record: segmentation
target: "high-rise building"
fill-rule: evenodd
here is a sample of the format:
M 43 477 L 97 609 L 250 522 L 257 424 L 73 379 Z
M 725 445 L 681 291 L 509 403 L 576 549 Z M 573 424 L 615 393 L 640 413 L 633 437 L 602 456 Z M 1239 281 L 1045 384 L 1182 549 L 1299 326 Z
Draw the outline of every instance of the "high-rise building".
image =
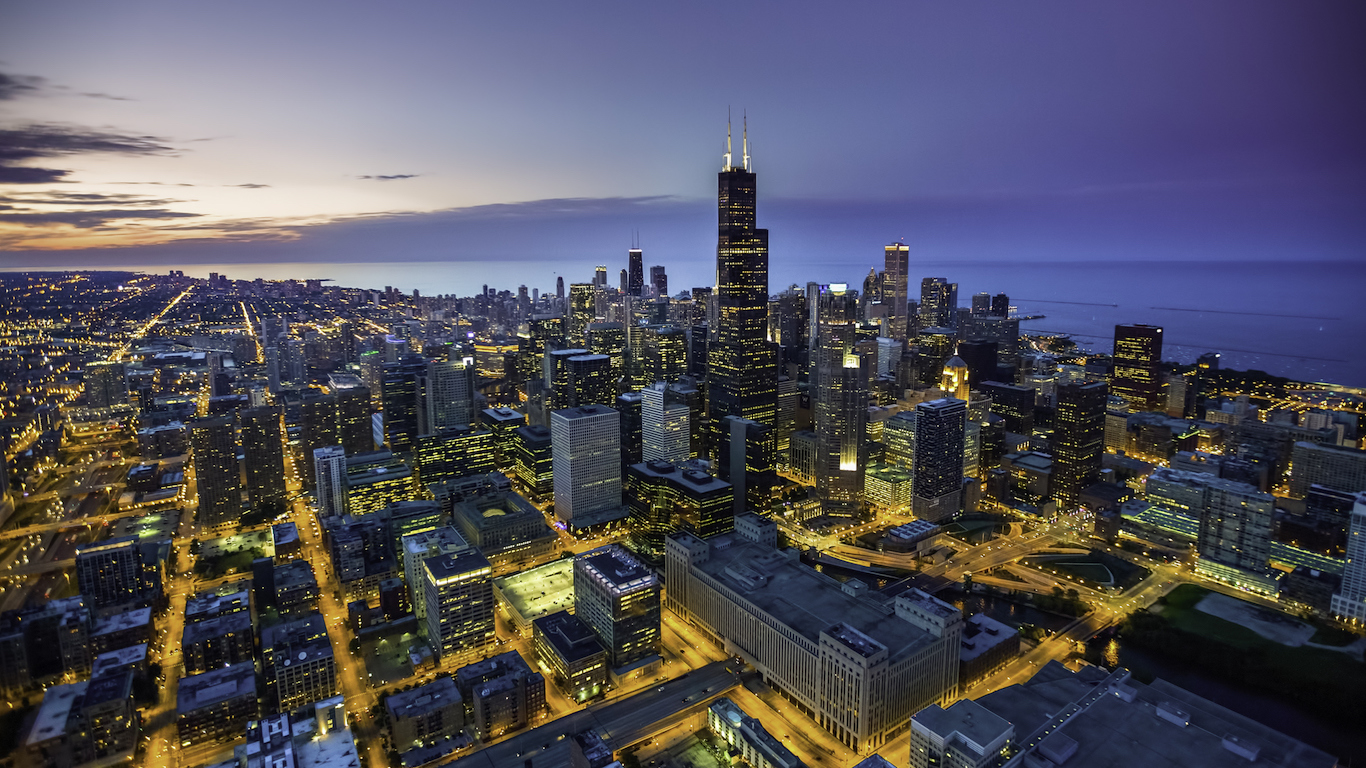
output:
M 614 386 L 620 381 L 625 371 L 626 334 L 624 324 L 617 322 L 599 322 L 590 324 L 587 331 L 589 353 L 597 355 L 606 355 L 610 358 L 611 378 Z
M 553 411 L 550 421 L 552 441 L 555 512 L 558 519 L 574 529 L 622 518 L 625 514 L 621 502 L 620 415 L 613 409 L 599 404 Z
M 430 434 L 462 425 L 470 425 L 475 419 L 476 369 L 473 357 L 458 356 L 454 359 L 429 361 L 425 381 L 426 432 Z
M 986 381 L 981 384 L 981 391 L 991 399 L 990 413 L 1003 418 L 1006 431 L 1030 437 L 1034 427 L 1034 412 L 1036 393 L 1034 389 L 995 381 Z
M 907 312 L 908 290 L 908 247 L 903 243 L 892 243 L 884 247 L 885 262 L 882 285 L 884 304 L 889 304 L 887 319 L 889 337 L 902 342 L 908 340 L 908 319 Z
M 819 296 L 817 349 L 813 367 L 813 414 L 818 442 L 818 454 L 816 480 L 823 513 L 841 517 L 861 516 L 866 458 L 865 437 L 869 392 L 871 357 L 858 348 L 858 295 L 843 284 L 833 284 Z
M 610 544 L 575 556 L 574 564 L 575 614 L 593 629 L 608 652 L 608 660 L 617 675 L 657 660 L 661 631 L 660 583 L 656 574 L 620 545 Z
M 570 393 L 569 402 L 563 407 L 572 407 L 595 404 L 611 407 L 614 403 L 617 395 L 617 388 L 613 373 L 611 356 L 603 354 L 582 354 L 568 358 L 566 365 L 568 373 Z
M 1075 510 L 1081 491 L 1099 480 L 1105 445 L 1106 410 L 1108 399 L 1108 386 L 1102 382 L 1087 383 L 1068 383 L 1059 385 L 1056 392 L 1057 406 L 1054 422 L 1052 494 L 1061 511 L 1068 512 Z
M 615 409 L 620 413 L 620 441 L 621 461 L 623 468 L 643 461 L 643 398 L 641 392 L 626 392 L 616 398 Z
M 686 403 L 680 401 L 668 385 L 661 381 L 645 387 L 640 393 L 641 401 L 641 455 L 644 462 L 679 463 L 690 459 L 690 409 Z
M 101 408 L 128 403 L 128 390 L 125 365 L 121 362 L 97 361 L 85 365 L 84 386 L 87 401 L 90 407 Z
M 1355 502 L 1351 512 L 1347 542 L 1346 561 L 1339 590 L 1331 597 L 1331 614 L 1355 626 L 1359 626 L 1366 622 L 1366 493 L 1356 494 Z
M 992 297 L 991 306 L 991 314 L 1004 318 L 1009 316 L 1009 298 L 1007 294 L 999 293 Z
M 1203 575 L 1264 593 L 1276 593 L 1276 580 L 1268 575 L 1275 503 L 1271 495 L 1260 491 L 1254 486 L 1201 473 L 1159 468 L 1148 477 L 1146 486 L 1147 500 L 1152 504 L 1175 513 L 1199 518 L 1196 546 L 1199 556 L 1195 569 Z
M 640 364 L 641 376 L 636 383 L 641 387 L 660 381 L 674 383 L 687 373 L 687 338 L 684 330 L 671 326 L 650 326 L 645 329 L 642 338 L 643 349 L 640 355 Z
M 570 286 L 568 325 L 566 337 L 568 342 L 576 347 L 584 347 L 587 342 L 587 328 L 595 320 L 595 292 L 593 284 L 575 283 Z
M 242 493 L 234 421 L 230 415 L 194 419 L 190 425 L 194 465 L 198 499 L 198 520 L 200 525 L 209 528 L 221 528 L 237 524 L 242 514 Z
M 143 591 L 142 564 L 141 552 L 136 537 L 126 536 L 77 547 L 75 561 L 76 585 L 80 594 L 94 607 L 114 606 L 135 601 Z
M 949 283 L 945 277 L 927 277 L 922 280 L 919 308 L 919 324 L 921 328 L 950 328 L 956 326 L 957 294 L 957 283 Z
M 734 489 L 734 514 L 750 511 L 766 516 L 771 512 L 773 498 L 773 490 L 776 484 L 776 447 L 775 430 L 759 422 L 729 415 L 724 422 L 718 454 L 718 476 L 730 483 Z
M 546 427 L 535 425 L 521 426 L 515 430 L 515 444 L 513 469 L 518 486 L 527 497 L 539 503 L 551 499 L 554 491 L 553 476 L 553 445 L 551 431 Z
M 287 492 L 283 448 L 283 412 L 279 406 L 264 406 L 240 411 L 241 437 L 249 498 L 255 512 L 272 518 L 286 511 Z
M 461 424 L 418 438 L 415 457 L 420 480 L 423 485 L 443 482 L 476 475 L 485 475 L 494 470 L 493 435 L 488 430 L 472 428 L 467 424 Z
M 543 361 L 547 351 L 565 347 L 566 332 L 564 319 L 557 315 L 533 315 L 527 322 L 524 329 L 519 331 L 518 367 L 522 382 L 544 379 Z
M 1162 361 L 1163 329 L 1156 326 L 1137 324 L 1115 326 L 1111 388 L 1115 395 L 1125 398 L 1129 403 L 1132 412 L 1156 412 L 1165 411 L 1166 403 L 1161 365 Z
M 665 537 L 677 531 L 686 530 L 703 538 L 732 530 L 734 518 L 732 486 L 699 469 L 678 467 L 671 463 L 650 461 L 628 467 L 624 483 L 626 500 L 630 509 L 631 537 L 637 549 L 657 558 L 662 557 Z
M 372 392 L 357 376 L 346 374 L 332 374 L 329 378 L 329 386 L 337 404 L 337 429 L 338 441 L 350 456 L 374 450 L 371 413 Z
M 884 458 L 886 463 L 913 472 L 914 464 L 916 413 L 913 409 L 899 412 L 888 419 L 883 428 Z
M 506 470 L 512 467 L 515 455 L 515 430 L 527 424 L 525 414 L 508 408 L 490 408 L 482 411 L 480 415 L 480 421 L 493 435 L 493 450 L 495 466 L 500 470 Z
M 643 294 L 644 282 L 643 251 L 639 248 L 631 248 L 628 252 L 628 295 L 635 297 L 639 297 Z
M 667 277 L 664 266 L 660 265 L 655 265 L 650 267 L 650 281 L 654 295 L 662 298 L 668 296 L 668 286 Z
M 950 519 L 959 512 L 962 499 L 967 403 L 952 397 L 917 404 L 914 456 L 913 507 L 916 517 L 936 523 Z
M 946 361 L 941 375 L 940 386 L 947 396 L 966 401 L 970 398 L 970 371 L 965 361 L 955 354 Z
M 327 517 L 344 515 L 347 511 L 347 482 L 346 453 L 342 445 L 333 445 L 316 449 L 312 454 L 315 491 L 320 516 Z
M 597 265 L 595 269 L 594 285 L 599 288 L 606 288 L 607 268 L 605 265 Z
M 715 340 L 709 343 L 708 390 L 712 456 L 718 457 L 728 416 L 737 416 L 773 428 L 776 416 L 777 358 L 767 340 L 768 286 L 768 230 L 755 228 L 756 175 L 751 171 L 746 129 L 743 140 L 743 165 L 733 166 L 729 129 L 723 167 L 718 176 L 717 320 Z
M 1317 485 L 1333 490 L 1349 493 L 1356 493 L 1366 488 L 1366 452 L 1352 447 L 1298 441 L 1291 447 L 1291 462 L 1289 482 L 1289 494 L 1295 498 L 1305 498 L 1312 486 Z
M 304 457 L 312 457 L 315 451 L 326 446 L 341 444 L 339 433 L 339 403 L 336 395 L 324 393 L 314 388 L 304 391 L 301 404 L 302 420 L 299 441 Z M 302 479 L 307 490 L 312 490 L 315 478 L 308 472 Z
M 413 450 L 425 418 L 423 403 L 423 381 L 426 375 L 427 361 L 420 355 L 405 354 L 398 361 L 384 364 L 384 377 L 383 394 L 384 412 L 383 416 L 385 440 L 390 450 L 396 453 L 407 453 Z
M 559 299 L 565 299 L 564 279 L 563 276 L 557 276 L 556 281 L 556 297 Z
M 492 569 L 487 559 L 475 548 L 470 546 L 454 527 L 448 526 L 403 537 L 405 575 L 411 592 L 415 618 L 442 665 L 483 653 L 494 641 L 494 600 L 492 586 Z

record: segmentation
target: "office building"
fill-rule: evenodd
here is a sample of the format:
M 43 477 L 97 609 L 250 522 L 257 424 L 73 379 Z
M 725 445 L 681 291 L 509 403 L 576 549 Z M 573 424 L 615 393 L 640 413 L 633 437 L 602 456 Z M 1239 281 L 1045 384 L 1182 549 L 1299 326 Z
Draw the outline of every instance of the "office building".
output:
M 393 503 L 416 498 L 418 491 L 412 471 L 407 463 L 386 452 L 375 452 L 347 458 L 347 508 L 350 515 L 363 515 L 379 511 Z
M 1101 462 L 1105 447 L 1106 408 L 1108 399 L 1108 386 L 1102 382 L 1087 383 L 1067 383 L 1059 386 L 1056 393 L 1057 407 L 1054 419 L 1052 495 L 1058 503 L 1060 511 L 1071 512 L 1078 506 L 1080 492 L 1100 480 Z
M 240 411 L 241 435 L 248 494 L 253 508 L 259 515 L 272 518 L 286 511 L 287 494 L 283 442 L 283 410 L 277 406 L 264 406 Z
M 746 129 L 743 137 L 741 166 L 733 165 L 729 129 L 723 167 L 718 176 L 717 318 L 715 339 L 709 341 L 708 390 L 711 456 L 718 457 L 720 445 L 725 441 L 726 416 L 736 416 L 772 428 L 776 419 L 778 363 L 776 354 L 767 342 L 768 286 L 768 230 L 755 228 L 756 176 L 750 169 Z
M 338 441 L 349 456 L 374 450 L 371 413 L 372 391 L 357 376 L 346 374 L 332 374 L 329 378 L 329 387 L 336 403 Z
M 981 391 L 991 401 L 990 412 L 1004 420 L 1004 428 L 1008 432 L 1028 437 L 1033 434 L 1036 393 L 1032 388 L 994 381 L 982 382 Z
M 1148 477 L 1146 488 L 1148 502 L 1168 510 L 1200 519 L 1197 540 L 1197 571 L 1208 577 L 1230 582 L 1254 591 L 1275 593 L 1275 581 L 1270 574 L 1269 563 L 1275 498 L 1248 484 L 1218 478 L 1206 474 L 1159 468 Z
M 678 327 L 653 325 L 642 328 L 640 349 L 637 353 L 638 373 L 635 383 L 638 388 L 657 382 L 677 383 L 688 371 L 688 342 L 686 332 Z
M 668 292 L 667 276 L 664 265 L 652 265 L 650 268 L 650 281 L 653 293 L 657 297 L 668 297 Z
M 610 363 L 610 378 L 615 387 L 625 374 L 626 358 L 626 335 L 625 326 L 619 322 L 596 322 L 589 325 L 587 332 L 587 347 L 590 354 L 608 356 Z
M 938 524 L 956 516 L 961 507 L 964 470 L 964 450 L 967 403 L 952 397 L 917 404 L 913 466 L 914 484 L 913 512 L 919 518 Z
M 1291 450 L 1289 480 L 1290 495 L 1295 498 L 1305 498 L 1312 486 L 1317 485 L 1327 489 L 1348 493 L 1355 493 L 1366 490 L 1366 451 L 1348 447 L 1304 441 L 1295 442 Z
M 733 490 L 730 484 L 720 480 L 700 469 L 689 467 L 681 468 L 670 462 L 645 462 L 628 467 L 624 483 L 626 500 L 629 508 L 632 540 L 638 550 L 658 558 L 663 554 L 664 539 L 673 532 L 685 529 L 703 538 L 725 532 L 734 527 Z
M 1161 366 L 1162 361 L 1163 329 L 1157 326 L 1134 324 L 1115 326 L 1113 354 L 1113 373 L 1111 379 L 1111 392 L 1129 402 L 1131 412 L 1166 412 L 1166 399 Z
M 428 361 L 420 355 L 404 354 L 394 362 L 385 363 L 383 369 L 383 417 L 385 444 L 396 454 L 408 453 L 414 450 L 418 435 L 424 432 L 423 428 L 426 418 L 424 403 L 424 383 L 426 378 Z
M 691 412 L 689 407 L 671 392 L 669 385 L 661 380 L 647 386 L 640 392 L 641 404 L 641 460 L 649 462 L 659 461 L 673 463 L 688 461 L 690 454 L 690 428 Z
M 972 700 L 963 699 L 945 709 L 933 704 L 914 715 L 910 735 L 910 768 L 930 768 L 940 766 L 952 766 L 956 768 L 998 768 L 1005 765 L 1011 756 L 1015 731 L 1013 725 Z
M 538 659 L 544 667 L 550 669 L 555 680 L 565 695 L 577 702 L 582 702 L 601 694 L 608 684 L 608 653 L 590 626 L 577 616 L 565 610 L 533 619 L 533 643 Z
M 813 366 L 813 413 L 818 445 L 816 485 L 824 514 L 837 517 L 860 517 L 864 511 L 861 504 L 866 464 L 865 435 L 869 397 L 870 356 L 858 347 L 858 294 L 846 289 L 845 284 L 833 284 L 819 298 L 817 344 Z
M 622 547 L 612 544 L 577 555 L 574 561 L 575 614 L 592 628 L 608 652 L 608 659 L 615 678 L 657 662 L 661 628 L 660 584 L 657 575 Z
M 888 314 L 885 321 L 888 329 L 886 335 L 891 338 L 901 342 L 907 341 L 909 320 L 907 313 L 908 291 L 908 260 L 909 248 L 903 243 L 895 243 L 884 246 L 884 267 L 882 285 L 883 303 L 888 305 Z
M 394 749 L 402 753 L 414 748 L 457 736 L 462 732 L 465 722 L 465 706 L 454 680 L 448 676 L 436 677 L 432 682 L 386 696 L 383 702 L 389 716 L 390 735 Z
M 426 409 L 425 428 L 426 433 L 435 433 L 461 426 L 470 426 L 475 420 L 476 370 L 474 358 L 457 354 L 456 350 L 452 348 L 453 359 L 430 361 L 426 370 L 424 400 Z
M 1366 624 L 1366 492 L 1356 496 L 1350 519 L 1347 541 L 1346 564 L 1343 570 L 1340 589 L 1331 597 L 1330 611 L 1336 617 L 1356 627 Z
M 88 406 L 92 408 L 107 408 L 128 403 L 129 397 L 125 365 L 120 362 L 97 361 L 86 364 L 84 371 L 84 389 Z
M 417 438 L 415 459 L 421 484 L 439 483 L 475 475 L 485 475 L 495 470 L 493 445 L 494 439 L 491 431 L 473 427 L 467 423 L 453 426 Z
M 631 248 L 628 252 L 628 272 L 627 293 L 633 297 L 639 297 L 643 295 L 644 281 L 643 252 L 641 248 Z
M 579 354 L 568 359 L 565 364 L 568 372 L 569 395 L 567 403 L 561 407 L 572 407 L 595 404 L 610 407 L 614 404 L 617 394 L 617 386 L 610 355 L 602 354 Z
M 299 441 L 303 456 L 312 457 L 316 451 L 327 446 L 341 444 L 339 429 L 338 399 L 336 395 L 324 393 L 315 389 L 309 389 L 304 391 L 300 406 L 302 417 Z M 306 490 L 315 490 L 316 476 L 311 472 L 306 472 L 301 479 Z
M 553 472 L 553 444 L 551 430 L 542 426 L 522 426 L 515 431 L 514 476 L 520 491 L 535 502 L 542 503 L 552 499 L 554 489 Z
M 555 517 L 575 529 L 623 518 L 625 514 L 621 499 L 620 429 L 618 412 L 599 404 L 555 411 L 551 415 L 552 452 Z
M 234 740 L 242 735 L 249 721 L 259 718 L 255 664 L 249 659 L 227 666 L 188 674 L 180 679 L 176 691 L 176 723 L 180 748 L 220 740 Z
M 522 564 L 544 558 L 554 553 L 559 541 L 557 533 L 547 525 L 542 514 L 523 497 L 510 490 L 471 497 L 454 504 L 452 521 L 467 542 L 478 549 L 495 566 L 515 563 Z
M 570 285 L 568 320 L 568 326 L 566 332 L 566 340 L 575 347 L 585 347 L 587 342 L 587 328 L 595 320 L 595 287 L 591 284 L 577 283 Z
M 312 453 L 315 494 L 320 517 L 340 516 L 347 513 L 348 486 L 347 461 L 343 445 L 333 445 L 317 449 Z
M 404 565 L 415 614 L 420 628 L 440 663 L 446 665 L 481 654 L 494 642 L 494 600 L 492 590 L 492 567 L 488 560 L 464 540 L 453 527 L 403 537 Z
M 776 467 L 777 463 L 775 430 L 759 422 L 729 415 L 720 434 L 722 441 L 718 449 L 717 476 L 731 484 L 734 491 L 734 507 L 736 514 L 749 510 L 765 515 L 770 513 L 773 502 L 773 490 L 777 483 Z
M 1112 672 L 1088 665 L 1073 673 L 1057 661 L 1050 661 L 1025 682 L 1010 685 L 973 701 L 984 713 L 973 707 L 963 707 L 963 717 L 944 717 L 967 701 L 924 719 L 919 729 L 919 736 L 957 749 L 941 763 L 930 762 L 912 747 L 911 765 L 998 765 L 1002 757 L 1010 759 L 1009 766 L 1058 765 L 1134 767 L 1160 765 L 1176 768 L 1238 768 L 1252 764 L 1274 768 L 1329 768 L 1337 763 L 1333 757 L 1310 746 L 1160 679 L 1144 686 L 1122 667 Z M 1004 756 L 987 748 L 997 743 L 1004 723 L 1013 728 Z M 972 761 L 979 754 L 985 762 Z
M 912 715 L 929 704 L 955 699 L 962 617 L 960 611 L 918 590 L 907 591 L 890 600 L 871 594 L 856 580 L 842 584 L 776 549 L 776 524 L 752 515 L 737 518 L 734 532 L 704 540 L 685 532 L 672 535 L 666 542 L 666 579 L 671 608 L 679 617 L 702 628 L 746 659 L 788 700 L 856 753 L 867 754 L 902 734 Z
M 620 440 L 621 462 L 623 467 L 643 461 L 643 398 L 641 392 L 628 392 L 618 396 L 615 402 L 615 408 L 620 415 Z
M 940 387 L 946 395 L 967 402 L 970 396 L 970 372 L 967 365 L 962 358 L 955 354 L 946 361 L 940 379 Z
M 508 408 L 489 408 L 481 412 L 480 421 L 493 435 L 493 452 L 494 464 L 499 470 L 506 471 L 513 466 L 515 454 L 515 430 L 527 424 L 525 414 Z
M 953 328 L 957 321 L 957 283 L 949 283 L 945 277 L 927 277 L 922 279 L 918 319 L 920 328 Z
M 190 424 L 198 502 L 198 520 L 201 526 L 212 529 L 224 528 L 237 525 L 242 513 L 242 493 L 234 421 L 230 415 L 194 419 Z

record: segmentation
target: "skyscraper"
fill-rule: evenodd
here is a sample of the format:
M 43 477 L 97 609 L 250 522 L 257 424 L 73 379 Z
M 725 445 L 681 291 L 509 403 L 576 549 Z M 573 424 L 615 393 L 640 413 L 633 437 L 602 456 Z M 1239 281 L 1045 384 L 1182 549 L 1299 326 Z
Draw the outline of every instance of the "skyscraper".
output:
M 709 344 L 709 409 L 714 457 L 717 453 L 725 418 L 732 415 L 752 420 L 772 429 L 776 415 L 777 358 L 767 341 L 768 287 L 768 230 L 755 228 L 757 187 L 755 174 L 751 171 L 746 129 L 743 138 L 743 165 L 733 166 L 729 129 L 723 167 L 718 176 L 717 320 L 715 344 Z
M 255 512 L 272 518 L 284 512 L 287 496 L 283 450 L 283 412 L 279 406 L 263 406 L 245 410 L 240 413 L 241 435 L 249 497 Z
M 641 401 L 642 460 L 646 462 L 660 461 L 673 464 L 685 461 L 690 457 L 690 408 L 671 395 L 670 387 L 662 381 L 646 386 L 640 393 Z
M 689 467 L 681 469 L 668 462 L 643 462 L 628 467 L 624 480 L 624 494 L 631 512 L 631 536 L 638 549 L 657 557 L 662 556 L 665 537 L 679 530 L 686 530 L 702 538 L 730 531 L 734 527 L 733 491 L 730 485 L 699 469 Z
M 922 281 L 919 309 L 919 324 L 921 328 L 952 328 L 956 321 L 957 297 L 957 284 L 948 282 L 946 278 L 938 277 L 926 277 Z
M 600 404 L 553 411 L 550 417 L 552 440 L 553 481 L 556 517 L 572 528 L 580 528 L 624 517 L 621 500 L 620 429 L 618 412 Z
M 465 659 L 480 653 L 494 642 L 494 598 L 492 590 L 492 566 L 479 550 L 469 545 L 455 528 L 447 526 L 426 532 L 403 536 L 404 567 L 418 624 L 441 664 L 448 665 L 454 660 Z
M 347 454 L 353 455 L 371 451 L 374 447 L 371 412 L 371 390 L 364 385 L 359 377 L 347 374 L 332 374 L 329 378 L 329 386 L 336 399 L 337 407 L 337 430 L 338 440 Z
M 570 303 L 568 320 L 567 341 L 577 347 L 585 347 L 587 340 L 587 328 L 594 321 L 595 313 L 595 293 L 593 284 L 574 283 L 570 287 Z
M 425 419 L 422 409 L 423 380 L 426 374 L 427 362 L 421 355 L 405 354 L 398 361 L 385 364 L 383 392 L 385 437 L 389 447 L 394 453 L 407 453 L 412 451 Z
M 309 389 L 304 392 L 301 405 L 302 419 L 300 442 L 303 456 L 311 458 L 317 450 L 326 446 L 341 444 L 339 433 L 339 404 L 337 396 L 333 394 L 327 394 L 315 389 Z M 315 479 L 309 471 L 302 479 L 306 489 L 312 490 Z
M 866 463 L 865 437 L 868 403 L 868 385 L 871 359 L 857 348 L 858 296 L 843 284 L 831 284 L 829 290 L 819 296 L 817 349 L 813 367 L 813 413 L 818 443 L 818 452 L 816 472 L 817 490 L 824 514 L 845 517 L 860 515 Z
M 630 296 L 639 297 L 642 293 L 644 284 L 643 252 L 641 248 L 631 248 L 628 252 L 628 292 Z
M 1333 615 L 1356 626 L 1366 623 L 1366 492 L 1356 496 L 1350 519 L 1346 558 L 1346 565 L 1343 571 L 1340 590 L 1331 597 L 1331 611 Z
M 75 561 L 76 585 L 80 594 L 94 607 L 113 606 L 133 601 L 144 591 L 142 575 L 143 566 L 138 538 L 130 536 L 125 536 L 77 547 Z
M 609 664 L 619 673 L 656 658 L 661 631 L 660 583 L 656 574 L 619 545 L 610 544 L 575 556 L 574 564 L 575 614 L 591 627 L 607 649 Z
M 125 365 L 120 362 L 99 361 L 88 364 L 85 368 L 84 388 L 88 404 L 96 408 L 104 408 L 128 402 L 128 390 Z
M 333 445 L 316 449 L 312 454 L 314 478 L 319 514 L 324 517 L 343 515 L 347 512 L 347 481 L 346 454 L 342 445 Z
M 216 416 L 196 419 L 191 422 L 191 440 L 198 497 L 198 520 L 201 526 L 208 528 L 221 528 L 237 524 L 242 513 L 240 473 L 234 424 L 232 416 Z
M 1075 510 L 1080 492 L 1099 480 L 1105 440 L 1105 421 L 1109 387 L 1103 382 L 1089 383 L 1068 383 L 1060 385 L 1057 390 L 1057 408 L 1054 424 L 1052 491 L 1061 511 L 1068 512 Z
M 668 282 L 665 267 L 661 265 L 654 265 L 650 267 L 650 280 L 654 295 L 661 298 L 668 296 Z
M 901 341 L 906 341 L 908 336 L 907 298 L 908 294 L 908 247 L 903 243 L 893 243 L 885 246 L 884 251 L 885 263 L 883 275 L 883 302 L 889 305 L 888 314 L 888 337 Z
M 1161 368 L 1163 337 L 1163 329 L 1157 326 L 1133 324 L 1115 326 L 1113 357 L 1114 370 L 1111 381 L 1113 394 L 1129 400 L 1131 412 L 1165 411 L 1166 399 L 1163 389 L 1163 381 Z
M 914 452 L 913 509 L 917 517 L 936 523 L 950 519 L 958 513 L 962 494 L 967 403 L 953 398 L 942 398 L 916 405 L 916 426 Z
M 458 426 L 472 424 L 475 416 L 474 400 L 476 392 L 475 359 L 461 355 L 454 359 L 434 360 L 428 363 L 425 397 L 426 415 L 426 433 L 435 433 Z

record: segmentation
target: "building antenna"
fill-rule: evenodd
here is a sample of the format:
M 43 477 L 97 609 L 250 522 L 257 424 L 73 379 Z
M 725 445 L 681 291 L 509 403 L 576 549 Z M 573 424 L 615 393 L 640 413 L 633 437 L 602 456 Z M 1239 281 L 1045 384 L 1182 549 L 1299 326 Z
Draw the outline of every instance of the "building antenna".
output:
M 728 105 L 727 138 L 726 151 L 724 155 L 724 161 L 723 172 L 731 169 L 732 157 L 731 126 L 731 113 L 730 108 Z
M 750 158 L 748 141 L 747 136 L 747 111 L 743 113 L 742 143 L 743 161 L 744 168 L 747 172 L 750 171 Z

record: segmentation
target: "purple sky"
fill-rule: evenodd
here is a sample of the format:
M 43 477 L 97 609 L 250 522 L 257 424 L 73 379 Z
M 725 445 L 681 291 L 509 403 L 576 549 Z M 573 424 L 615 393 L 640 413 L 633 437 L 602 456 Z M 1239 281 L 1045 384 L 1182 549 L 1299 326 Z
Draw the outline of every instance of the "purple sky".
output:
M 902 237 L 925 259 L 1362 259 L 1366 248 L 1366 7 L 1357 1 L 929 2 L 885 3 L 638 3 L 78 2 L 15 0 L 0 11 L 0 207 L 0 266 L 209 262 L 535 259 L 600 260 L 621 255 L 638 228 L 654 262 L 714 259 L 714 198 L 727 106 L 748 111 L 760 186 L 760 223 L 773 231 L 774 258 L 871 262 L 881 243 Z

